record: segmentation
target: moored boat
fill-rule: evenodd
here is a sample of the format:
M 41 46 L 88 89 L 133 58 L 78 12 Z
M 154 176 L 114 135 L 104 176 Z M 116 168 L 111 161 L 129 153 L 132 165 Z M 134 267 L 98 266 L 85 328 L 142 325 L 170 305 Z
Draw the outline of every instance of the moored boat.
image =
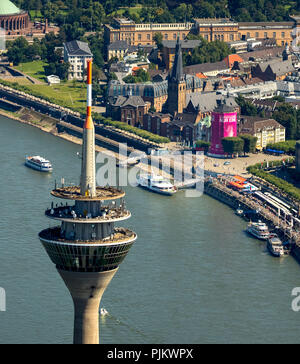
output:
M 41 172 L 52 172 L 53 168 L 52 169 L 52 164 L 47 160 L 39 156 L 30 156 L 25 158 L 25 164 L 26 166 Z
M 170 196 L 176 193 L 177 192 L 177 188 L 172 184 L 161 176 L 159 175 L 149 175 L 140 175 L 138 178 L 138 185 L 151 191 L 161 194 Z
M 266 240 L 268 239 L 270 234 L 269 231 L 268 226 L 264 223 L 260 221 L 256 222 L 250 222 L 247 227 L 247 232 L 257 238 L 261 240 Z
M 269 250 L 270 254 L 276 257 L 280 257 L 284 255 L 285 255 L 285 253 L 283 245 L 277 234 L 270 234 L 270 235 L 267 242 L 267 249 Z

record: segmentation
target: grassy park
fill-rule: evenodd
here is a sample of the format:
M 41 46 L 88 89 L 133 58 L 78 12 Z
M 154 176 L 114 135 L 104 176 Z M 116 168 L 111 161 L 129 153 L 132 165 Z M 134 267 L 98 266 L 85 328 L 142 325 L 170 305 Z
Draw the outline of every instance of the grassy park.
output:
M 80 112 L 84 112 L 86 103 L 86 87 L 85 83 L 78 81 L 68 81 L 49 86 L 46 82 L 46 77 L 44 71 L 45 62 L 41 61 L 35 61 L 27 63 L 22 63 L 14 68 L 39 81 L 36 85 L 25 78 L 17 78 L 2 80 L 0 82 L 24 92 L 27 92 L 37 97 L 41 97 L 54 103 Z

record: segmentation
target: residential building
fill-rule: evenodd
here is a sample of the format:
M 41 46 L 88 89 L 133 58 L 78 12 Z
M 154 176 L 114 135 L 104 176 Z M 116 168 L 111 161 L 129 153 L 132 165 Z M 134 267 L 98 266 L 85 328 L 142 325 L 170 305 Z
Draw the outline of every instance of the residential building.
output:
M 266 62 L 260 63 L 255 67 L 252 70 L 252 77 L 257 77 L 263 80 L 264 81 L 268 81 L 283 80 L 288 76 L 292 74 L 295 70 L 295 68 L 291 60 L 285 60 L 285 61 L 278 59 L 274 59 Z
M 238 126 L 238 134 L 249 134 L 253 136 L 257 137 L 257 149 L 261 150 L 265 148 L 268 144 L 273 143 L 281 142 L 285 141 L 285 128 L 279 123 L 275 120 L 271 118 L 265 118 L 245 116 L 241 116 Z
M 144 116 L 143 121 L 143 128 L 148 131 L 169 138 L 173 142 L 179 142 L 188 145 L 192 146 L 195 140 L 197 140 L 198 131 L 200 125 L 199 123 L 200 119 L 198 114 L 192 113 L 179 113 L 175 115 L 159 113 L 155 112 L 150 112 Z
M 87 67 L 87 60 L 88 60 L 94 57 L 87 43 L 75 40 L 70 42 L 64 43 L 64 61 L 70 63 L 70 68 L 68 74 L 68 79 L 70 80 L 74 79 L 83 80 L 84 78 L 84 71 Z

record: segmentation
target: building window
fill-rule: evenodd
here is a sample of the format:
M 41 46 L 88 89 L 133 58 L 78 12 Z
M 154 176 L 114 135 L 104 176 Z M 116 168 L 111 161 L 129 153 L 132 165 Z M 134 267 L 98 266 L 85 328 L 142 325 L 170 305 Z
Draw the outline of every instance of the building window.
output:
M 247 36 L 247 38 L 250 38 L 250 33 L 248 31 Z
M 276 32 L 273 32 L 273 38 L 276 39 Z
M 234 39 L 234 35 L 232 34 L 230 34 L 230 40 L 233 41 Z
M 165 34 L 164 37 L 165 40 L 168 40 L 168 34 Z
M 264 37 L 265 39 L 268 38 L 268 33 L 266 32 L 264 32 Z
M 138 34 L 138 40 L 140 41 L 142 39 L 142 35 L 140 34 Z
M 285 38 L 285 32 L 282 32 L 281 35 L 282 38 Z
M 173 35 L 173 39 L 176 40 L 177 36 L 177 34 L 175 32 Z
M 259 38 L 259 33 L 257 31 L 255 34 L 256 39 L 257 38 Z
M 147 40 L 150 40 L 150 34 L 147 34 Z

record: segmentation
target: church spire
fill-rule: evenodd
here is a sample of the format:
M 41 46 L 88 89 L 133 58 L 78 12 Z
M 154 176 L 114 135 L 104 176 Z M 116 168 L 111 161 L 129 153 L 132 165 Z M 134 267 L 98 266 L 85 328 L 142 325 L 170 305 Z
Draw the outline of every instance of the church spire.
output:
M 183 67 L 182 54 L 181 43 L 178 36 L 176 45 L 175 54 L 175 58 L 173 66 L 171 73 L 171 80 L 174 81 L 179 82 L 183 81 L 184 77 L 183 72 Z

